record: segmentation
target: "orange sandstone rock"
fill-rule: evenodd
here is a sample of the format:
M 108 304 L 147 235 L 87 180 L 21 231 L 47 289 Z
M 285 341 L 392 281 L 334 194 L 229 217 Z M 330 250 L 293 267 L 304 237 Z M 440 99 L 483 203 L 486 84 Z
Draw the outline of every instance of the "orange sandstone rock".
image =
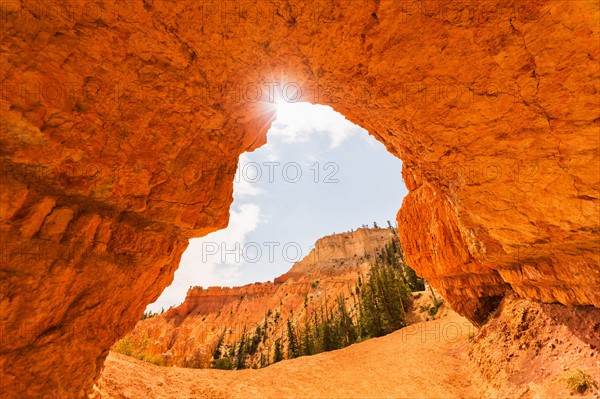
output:
M 272 361 L 275 339 L 287 336 L 286 324 L 289 318 L 294 325 L 303 326 L 306 317 L 312 320 L 313 311 L 320 312 L 322 307 L 333 308 L 339 296 L 345 298 L 350 308 L 354 300 L 350 298 L 355 291 L 359 274 L 366 276 L 370 264 L 381 250 L 392 240 L 393 232 L 388 229 L 359 229 L 353 232 L 330 235 L 319 239 L 309 254 L 273 282 L 256 283 L 238 287 L 190 287 L 184 302 L 160 315 L 140 321 L 124 340 L 135 353 L 157 361 L 166 366 L 175 366 L 193 368 L 209 368 L 219 338 L 229 346 L 239 343 L 241 338 L 252 335 L 257 327 L 267 331 L 251 363 L 259 367 L 262 355 L 265 363 Z
M 1 3 L 1 184 L 0 229 L 2 243 L 0 393 L 3 397 L 78 397 L 90 390 L 110 346 L 134 326 L 147 306 L 169 284 L 188 239 L 226 227 L 238 155 L 263 145 L 275 112 L 272 100 L 302 100 L 329 105 L 366 129 L 404 162 L 404 175 L 410 192 L 397 216 L 409 263 L 443 293 L 453 307 L 477 323 L 498 298 L 511 289 L 521 296 L 551 302 L 600 306 L 599 230 L 599 11 L 596 1 L 492 0 L 483 2 L 315 1 L 198 2 L 194 1 L 58 2 L 27 0 Z

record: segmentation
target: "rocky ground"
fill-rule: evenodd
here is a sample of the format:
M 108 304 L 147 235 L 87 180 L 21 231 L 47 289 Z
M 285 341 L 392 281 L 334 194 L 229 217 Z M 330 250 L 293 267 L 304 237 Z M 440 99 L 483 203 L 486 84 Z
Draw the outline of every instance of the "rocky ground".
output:
M 357 397 L 364 398 L 398 397 L 439 398 L 479 397 L 478 385 L 474 379 L 476 368 L 468 359 L 467 354 L 470 333 L 474 328 L 467 320 L 454 313 L 447 317 L 413 325 L 383 337 L 362 342 L 340 350 L 281 362 L 263 369 L 253 370 L 230 371 L 206 369 L 199 370 L 157 366 L 112 352 L 107 359 L 105 369 L 99 383 L 103 397 L 119 399 L 182 398 L 314 398 L 318 397 L 337 398 Z
M 576 392 L 566 386 L 565 378 L 579 370 L 588 374 L 596 383 L 600 383 L 600 309 L 589 307 L 570 308 L 556 304 L 544 304 L 516 298 L 509 298 L 503 302 L 493 318 L 478 333 L 469 349 L 470 357 L 480 369 L 483 379 L 491 384 L 487 396 L 534 398 L 533 397 L 549 398 L 580 397 Z M 586 390 L 584 397 L 600 397 L 600 386 Z
M 372 398 L 391 397 L 414 398 L 598 398 L 600 393 L 596 387 L 580 393 L 567 388 L 565 378 L 572 370 L 585 370 L 595 382 L 600 382 L 600 354 L 598 350 L 600 310 L 592 308 L 568 308 L 561 305 L 545 304 L 508 297 L 482 328 L 478 329 L 446 306 L 442 306 L 435 320 L 421 321 L 383 337 L 362 342 L 340 350 L 284 361 L 263 369 L 234 371 L 161 367 L 111 352 L 96 391 L 104 398 L 114 399 L 191 398 L 336 398 L 349 397 Z M 426 318 L 422 312 L 414 311 L 413 320 L 422 320 Z M 428 302 L 427 295 L 415 299 L 415 305 Z

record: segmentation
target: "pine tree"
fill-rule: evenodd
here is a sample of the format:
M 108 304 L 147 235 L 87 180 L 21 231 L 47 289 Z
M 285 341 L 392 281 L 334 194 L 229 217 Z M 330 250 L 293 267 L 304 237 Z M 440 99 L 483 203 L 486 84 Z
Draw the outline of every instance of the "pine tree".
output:
M 408 283 L 412 291 L 423 291 L 425 290 L 425 286 L 424 279 L 420 277 L 418 277 L 415 271 L 407 265 L 405 265 L 405 272 L 407 277 Z
M 288 347 L 288 359 L 292 359 L 298 357 L 300 354 L 298 342 L 297 337 L 291 322 L 291 319 L 288 319 L 287 324 Z
M 257 326 L 248 346 L 249 347 L 248 352 L 249 355 L 252 356 L 255 354 L 261 341 L 262 331 L 260 326 Z
M 353 344 L 357 339 L 356 329 L 352 319 L 346 307 L 344 297 L 340 294 L 338 298 L 338 314 L 340 330 L 340 336 L 341 346 L 339 347 L 344 347 Z
M 281 338 L 277 338 L 274 345 L 274 356 L 273 363 L 276 363 L 282 360 L 283 360 L 283 354 L 281 346 Z
M 245 359 L 246 361 L 246 328 L 244 325 L 242 336 L 239 342 L 237 353 L 236 364 L 236 368 L 238 369 L 242 369 L 246 368 Z
M 312 355 L 314 352 L 314 343 L 312 335 L 312 329 L 310 321 L 308 317 L 308 312 L 305 313 L 304 328 L 302 336 L 303 338 L 303 343 L 301 351 L 301 355 Z
M 321 327 L 322 325 L 321 336 L 322 343 L 321 347 L 324 352 L 333 350 L 337 349 L 335 345 L 334 334 L 332 330 L 332 323 L 328 311 L 326 302 L 325 309 L 321 308 Z
M 213 359 L 216 360 L 220 358 L 221 358 L 222 355 L 221 348 L 223 344 L 225 332 L 223 332 L 220 336 L 217 342 L 215 349 L 213 353 Z

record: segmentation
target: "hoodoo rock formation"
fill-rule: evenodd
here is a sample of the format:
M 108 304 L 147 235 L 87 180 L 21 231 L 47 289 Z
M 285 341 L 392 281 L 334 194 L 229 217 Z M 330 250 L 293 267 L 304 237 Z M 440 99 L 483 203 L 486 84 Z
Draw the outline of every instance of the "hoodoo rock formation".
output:
M 272 282 L 256 283 L 238 287 L 191 287 L 183 303 L 157 316 L 140 321 L 130 333 L 118 345 L 125 346 L 140 357 L 144 356 L 166 366 L 176 365 L 181 367 L 208 368 L 219 338 L 225 344 L 233 346 L 242 338 L 253 333 L 257 327 L 264 328 L 265 335 L 257 354 L 251 360 L 253 366 L 260 366 L 261 357 L 269 362 L 274 352 L 274 341 L 286 334 L 286 324 L 288 320 L 295 325 L 302 324 L 306 317 L 312 318 L 311 310 L 334 306 L 340 295 L 351 304 L 350 296 L 354 291 L 360 274 L 364 278 L 368 273 L 370 263 L 374 261 L 378 252 L 391 242 L 394 233 L 389 229 L 359 229 L 353 232 L 336 234 L 320 238 L 307 256 L 295 264 L 289 271 Z
M 501 297 L 511 290 L 522 297 L 573 305 L 600 305 L 599 189 L 599 9 L 597 0 L 498 0 L 467 2 L 372 0 L 334 1 L 130 1 L 64 2 L 24 0 L 0 3 L 1 23 L 1 258 L 1 397 L 81 397 L 91 389 L 111 345 L 133 327 L 145 309 L 171 281 L 187 240 L 226 227 L 232 196 L 232 183 L 240 153 L 261 147 L 275 112 L 274 101 L 307 101 L 329 105 L 371 133 L 404 162 L 404 179 L 410 191 L 397 215 L 408 263 L 443 294 L 455 310 L 478 323 Z

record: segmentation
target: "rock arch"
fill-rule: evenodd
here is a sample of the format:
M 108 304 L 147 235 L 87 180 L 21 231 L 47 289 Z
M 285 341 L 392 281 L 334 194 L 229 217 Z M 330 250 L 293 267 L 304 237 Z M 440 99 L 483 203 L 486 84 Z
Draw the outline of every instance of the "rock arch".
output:
M 410 192 L 397 216 L 410 265 L 440 290 L 457 311 L 480 323 L 493 303 L 509 289 L 526 298 L 550 302 L 600 306 L 599 229 L 598 7 L 595 1 L 496 0 L 445 4 L 437 1 L 396 2 L 391 0 L 315 1 L 160 1 L 58 3 L 27 1 L 2 3 L 2 168 L 2 397 L 74 397 L 89 392 L 112 343 L 128 331 L 171 279 L 188 239 L 226 227 L 238 155 L 262 145 L 274 114 L 269 95 L 284 87 L 302 90 L 301 100 L 329 105 L 372 134 L 405 163 L 404 177 Z

